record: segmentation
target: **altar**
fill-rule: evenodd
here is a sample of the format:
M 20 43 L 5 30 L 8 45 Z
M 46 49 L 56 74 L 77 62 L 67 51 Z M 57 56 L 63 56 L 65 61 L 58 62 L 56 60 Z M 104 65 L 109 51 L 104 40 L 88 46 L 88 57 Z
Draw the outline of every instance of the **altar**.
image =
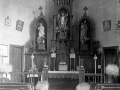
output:
M 72 81 L 77 80 L 78 83 L 85 82 L 85 70 L 83 69 L 78 70 L 80 71 L 48 71 L 48 79 L 65 79 L 74 80 Z
M 79 80 L 79 71 L 48 71 L 48 80 L 50 85 L 48 86 L 50 86 L 50 90 L 74 90 L 76 86 L 77 84 L 78 86 Z
M 48 71 L 48 78 L 68 78 L 75 79 L 79 79 L 79 71 Z

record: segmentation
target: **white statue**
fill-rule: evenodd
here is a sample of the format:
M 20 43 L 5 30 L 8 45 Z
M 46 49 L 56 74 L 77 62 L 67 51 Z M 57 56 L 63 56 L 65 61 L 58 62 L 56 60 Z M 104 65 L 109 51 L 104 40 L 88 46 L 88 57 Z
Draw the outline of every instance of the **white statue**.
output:
M 39 34 L 39 35 L 37 39 L 37 42 L 40 43 L 44 44 L 45 42 L 44 38 L 45 40 L 45 29 L 42 24 L 41 22 L 39 28 L 38 26 Z
M 41 22 L 39 28 L 38 26 L 39 33 L 39 37 L 44 37 L 45 34 L 44 30 L 45 32 L 45 30 Z

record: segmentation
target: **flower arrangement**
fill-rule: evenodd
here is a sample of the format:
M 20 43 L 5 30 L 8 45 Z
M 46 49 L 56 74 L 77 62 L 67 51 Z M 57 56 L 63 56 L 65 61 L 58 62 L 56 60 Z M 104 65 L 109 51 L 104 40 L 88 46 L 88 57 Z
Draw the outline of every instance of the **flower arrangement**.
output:
M 48 81 L 40 81 L 36 84 L 35 89 L 38 90 L 48 90 L 49 86 L 49 85 Z
M 76 90 L 90 90 L 90 84 L 86 83 L 82 82 L 84 83 L 81 83 L 76 86 Z
M 45 42 L 45 37 L 44 36 L 42 37 L 37 37 L 37 43 L 40 44 L 44 44 Z
M 114 64 L 108 64 L 106 67 L 106 74 L 110 76 L 115 76 L 115 77 L 119 75 L 119 69 L 118 65 Z
M 26 46 L 24 46 L 27 51 L 30 50 L 34 51 L 33 50 L 34 48 L 33 41 L 32 40 L 28 40 L 25 45 Z

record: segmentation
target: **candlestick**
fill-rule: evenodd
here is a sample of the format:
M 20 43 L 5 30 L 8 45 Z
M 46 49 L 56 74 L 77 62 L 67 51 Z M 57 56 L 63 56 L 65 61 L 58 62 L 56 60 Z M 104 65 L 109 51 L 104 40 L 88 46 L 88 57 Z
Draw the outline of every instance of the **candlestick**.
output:
M 96 62 L 97 58 L 96 53 L 94 57 L 95 65 L 95 75 L 96 73 Z M 96 81 L 96 75 L 95 77 L 95 83 Z
M 33 62 L 34 57 L 33 52 L 31 56 L 32 62 L 32 67 L 33 69 L 35 65 L 34 64 L 34 60 Z

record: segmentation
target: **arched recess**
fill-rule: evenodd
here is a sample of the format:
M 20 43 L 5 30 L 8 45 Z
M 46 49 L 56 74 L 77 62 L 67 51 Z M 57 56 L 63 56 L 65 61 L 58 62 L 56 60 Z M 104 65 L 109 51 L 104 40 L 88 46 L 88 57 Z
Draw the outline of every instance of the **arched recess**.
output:
M 86 13 L 85 12 L 81 18 L 80 17 L 78 24 L 79 22 L 79 50 L 82 51 L 92 51 L 93 45 L 92 47 L 94 36 L 94 24 L 92 20 L 90 20 L 92 19 L 88 17 Z M 84 38 L 81 37 L 84 35 Z
M 56 37 L 57 39 L 69 39 L 70 37 L 70 13 L 68 9 L 64 7 L 63 7 L 59 9 L 57 13 L 57 16 L 56 23 L 57 21 L 56 26 L 59 27 L 59 22 L 60 24 L 59 20 L 60 22 L 60 17 L 62 17 L 62 13 L 64 13 L 65 17 L 65 19 L 67 19 L 66 23 L 67 21 L 66 26 L 68 28 L 64 31 L 65 30 L 60 30 L 61 33 L 57 32 L 59 33 L 56 33 Z M 62 32 L 66 32 L 65 33 L 65 38 L 63 37 L 61 38 L 60 35 Z M 63 34 L 62 37 L 63 36 L 64 36 Z
M 40 15 L 38 18 L 37 17 L 35 28 L 36 26 L 36 30 L 35 35 L 36 35 L 35 40 L 36 48 L 35 46 L 36 50 L 47 50 L 47 25 L 48 25 L 46 20 L 42 13 L 42 11 Z M 39 32 L 38 28 L 40 25 L 41 22 L 44 28 L 45 37 L 44 40 L 45 38 L 45 43 L 43 44 L 44 43 L 40 44 L 37 42 L 38 35 L 39 37 Z

